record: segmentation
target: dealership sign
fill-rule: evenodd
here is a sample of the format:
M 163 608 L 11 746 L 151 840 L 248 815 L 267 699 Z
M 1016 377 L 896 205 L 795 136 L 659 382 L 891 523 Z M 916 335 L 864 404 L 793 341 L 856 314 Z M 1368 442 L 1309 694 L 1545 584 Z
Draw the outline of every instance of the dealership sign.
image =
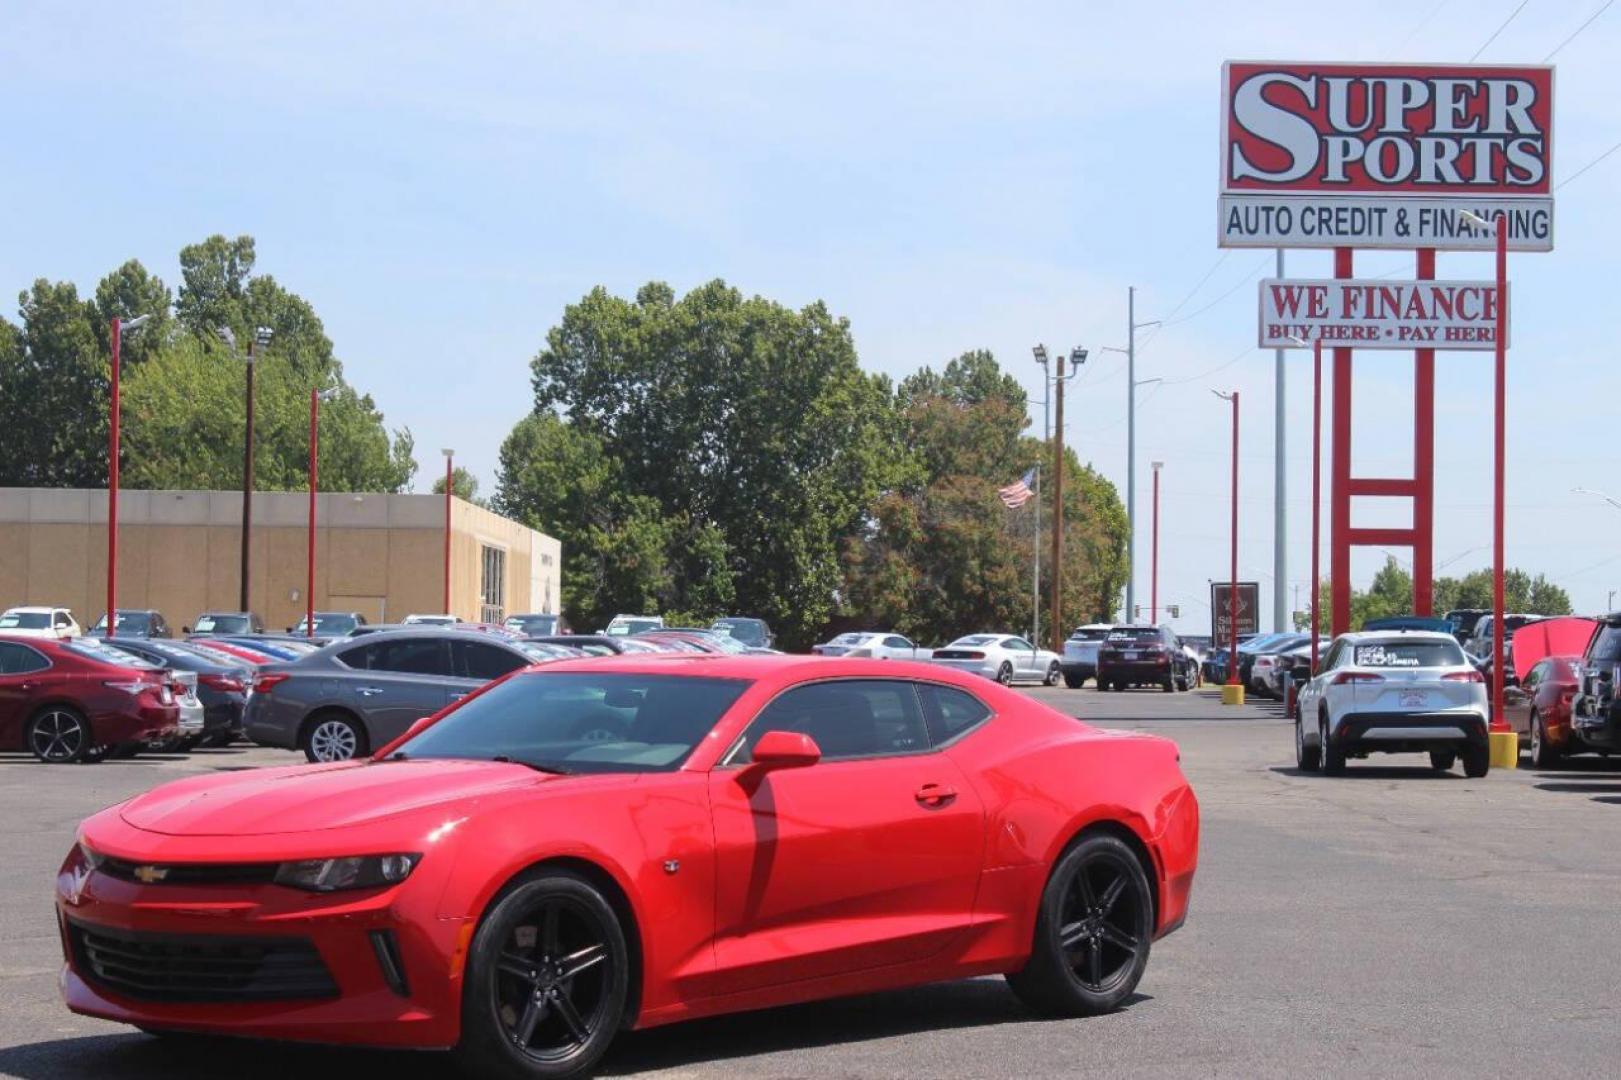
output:
M 1261 348 L 1304 348 L 1320 338 L 1326 345 L 1364 349 L 1494 350 L 1498 304 L 1496 283 L 1471 281 L 1304 280 L 1267 279 L 1260 285 L 1259 344 Z
M 1229 62 L 1224 65 L 1219 242 L 1224 247 L 1432 247 L 1450 250 L 1491 249 L 1493 236 L 1473 219 L 1505 215 L 1511 250 L 1547 251 L 1553 246 L 1552 157 L 1553 68 L 1542 67 Z
M 1228 583 L 1211 582 L 1212 645 L 1217 651 L 1230 647 L 1229 627 L 1230 623 L 1229 602 L 1232 586 Z M 1259 594 L 1258 582 L 1238 582 L 1236 597 L 1236 618 L 1239 637 L 1256 634 L 1258 630 Z

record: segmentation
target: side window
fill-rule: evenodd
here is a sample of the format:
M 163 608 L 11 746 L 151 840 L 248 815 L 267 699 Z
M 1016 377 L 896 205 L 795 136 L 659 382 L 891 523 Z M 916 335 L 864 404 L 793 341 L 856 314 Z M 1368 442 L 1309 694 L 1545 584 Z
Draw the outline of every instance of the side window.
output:
M 461 677 L 491 681 L 528 664 L 525 659 L 504 649 L 482 642 L 458 642 L 453 646 L 458 655 L 457 672 Z
M 962 690 L 929 684 L 919 684 L 917 690 L 930 739 L 934 746 L 939 746 L 956 738 L 983 722 L 992 712 L 976 698 Z
M 374 643 L 369 649 L 367 667 L 371 670 L 410 674 L 445 676 L 449 674 L 445 653 L 444 642 L 436 639 L 406 639 Z
M 816 742 L 825 761 L 923 752 L 929 748 L 928 737 L 912 683 L 895 680 L 843 680 L 804 685 L 787 691 L 766 706 L 750 725 L 731 761 L 736 764 L 748 764 L 753 743 L 768 730 L 808 734 Z
M 1331 670 L 1337 665 L 1339 656 L 1342 650 L 1340 641 L 1335 641 L 1326 652 L 1320 656 L 1319 663 L 1321 671 L 1325 672 Z
M 1032 651 L 1033 647 L 1030 643 L 1020 638 L 1012 638 L 1004 640 L 1004 648 L 1014 651 Z
M 1544 659 L 1537 663 L 1521 682 L 1522 689 L 1530 690 L 1537 686 L 1546 676 L 1549 670 L 1550 660 Z
M 1614 627 L 1606 625 L 1601 628 L 1591 647 L 1590 659 L 1601 662 L 1613 662 L 1621 659 L 1621 627 Z
M 66 627 L 70 625 L 70 619 L 66 613 L 58 611 L 54 615 L 54 625 L 58 627 Z
M 23 645 L 7 643 L 0 643 L 0 675 L 17 675 L 43 670 L 49 666 L 48 662 L 42 655 Z
M 895 635 L 892 635 L 885 638 L 883 643 L 885 647 L 895 649 L 910 649 L 914 646 L 906 638 Z
M 365 670 L 370 668 L 370 657 L 376 646 L 368 644 L 354 647 L 339 652 L 336 658 L 345 665 L 355 670 Z

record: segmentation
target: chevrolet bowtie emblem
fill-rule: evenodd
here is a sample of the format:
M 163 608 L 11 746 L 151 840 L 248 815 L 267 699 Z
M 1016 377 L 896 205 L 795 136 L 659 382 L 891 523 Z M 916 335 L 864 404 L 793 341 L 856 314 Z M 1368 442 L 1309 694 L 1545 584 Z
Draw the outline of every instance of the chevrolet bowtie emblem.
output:
M 133 871 L 133 876 L 139 881 L 145 884 L 152 884 L 164 880 L 167 876 L 169 871 L 165 868 L 148 865 L 137 866 Z

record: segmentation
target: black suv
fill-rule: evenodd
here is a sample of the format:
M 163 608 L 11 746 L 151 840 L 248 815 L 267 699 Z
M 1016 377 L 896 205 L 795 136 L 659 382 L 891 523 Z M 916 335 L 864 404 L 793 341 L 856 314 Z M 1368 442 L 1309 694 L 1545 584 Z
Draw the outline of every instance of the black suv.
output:
M 1621 612 L 1612 612 L 1601 619 L 1597 630 L 1589 641 L 1577 669 L 1578 686 L 1571 704 L 1572 731 L 1582 743 L 1601 751 L 1621 751 L 1621 703 L 1617 696 L 1617 689 L 1621 684 Z
M 1166 692 L 1191 689 L 1197 681 L 1196 661 L 1184 651 L 1178 638 L 1169 628 L 1138 625 L 1114 626 L 1098 647 L 1096 678 L 1098 690 L 1122 689 L 1128 686 L 1158 686 Z

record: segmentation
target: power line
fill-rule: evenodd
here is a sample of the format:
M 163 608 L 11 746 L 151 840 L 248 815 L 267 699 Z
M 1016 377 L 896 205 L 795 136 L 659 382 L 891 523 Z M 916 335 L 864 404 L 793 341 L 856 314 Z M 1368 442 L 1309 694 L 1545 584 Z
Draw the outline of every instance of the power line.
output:
M 1621 141 L 1618 141 L 1572 175 L 1566 178 L 1552 189 L 1556 192 L 1571 183 L 1579 177 L 1587 172 L 1621 149 Z
M 1231 288 L 1207 304 L 1191 313 L 1180 318 L 1163 320 L 1162 325 L 1166 327 L 1181 324 L 1196 318 L 1212 309 L 1219 304 L 1258 277 L 1272 260 L 1273 256 L 1267 255 L 1255 268 Z
M 1616 0 L 1605 0 L 1600 7 L 1596 10 L 1554 49 L 1542 58 L 1542 63 L 1546 64 L 1565 47 L 1578 36 L 1613 4 Z
M 1225 262 L 1234 249 L 1229 248 L 1224 250 L 1206 272 L 1172 309 L 1165 315 L 1165 320 L 1170 320 L 1181 310 Z M 1152 328 L 1138 347 L 1143 348 L 1154 338 L 1163 327 L 1164 321 L 1159 326 Z
M 1530 0 L 1522 0 L 1519 4 L 1478 49 L 1469 57 L 1469 62 L 1475 61 L 1497 38 L 1528 4 Z
M 1449 0 L 1442 0 L 1424 16 L 1402 40 L 1395 49 L 1399 50 L 1403 48 L 1446 6 Z

